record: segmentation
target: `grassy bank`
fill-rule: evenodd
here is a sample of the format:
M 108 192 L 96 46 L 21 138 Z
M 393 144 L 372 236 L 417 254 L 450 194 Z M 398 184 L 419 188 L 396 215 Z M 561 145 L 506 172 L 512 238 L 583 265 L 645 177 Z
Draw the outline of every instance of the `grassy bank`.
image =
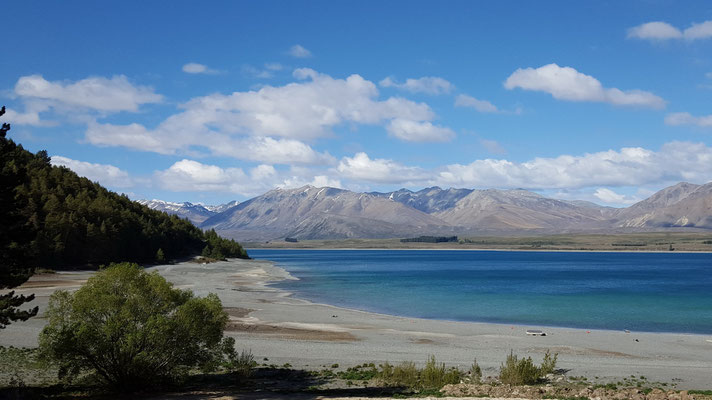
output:
M 277 241 L 255 242 L 243 243 L 248 248 L 287 248 L 310 249 L 459 249 L 482 250 L 598 251 L 612 251 L 616 252 L 627 251 L 666 252 L 672 251 L 693 252 L 712 252 L 712 233 L 654 232 L 650 233 L 601 234 L 574 234 L 527 236 L 478 236 L 474 237 L 464 236 L 459 237 L 457 242 L 428 243 L 412 242 L 401 242 L 400 238 L 380 239 L 305 240 L 295 242 Z

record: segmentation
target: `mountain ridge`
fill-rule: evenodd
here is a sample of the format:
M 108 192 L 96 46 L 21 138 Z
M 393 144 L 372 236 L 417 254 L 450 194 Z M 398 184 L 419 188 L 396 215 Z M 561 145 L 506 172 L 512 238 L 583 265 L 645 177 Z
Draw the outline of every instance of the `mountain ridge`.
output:
M 222 212 L 215 212 L 200 223 L 201 228 L 215 230 L 226 236 L 241 240 L 261 241 L 292 237 L 299 239 L 332 239 L 407 237 L 425 235 L 483 235 L 541 234 L 579 232 L 614 233 L 677 229 L 712 229 L 712 183 L 700 185 L 681 182 L 654 193 L 648 198 L 626 208 L 617 209 L 579 200 L 563 200 L 546 197 L 523 189 L 474 189 L 429 187 L 416 191 L 401 189 L 390 192 L 355 192 L 339 188 L 306 186 L 294 189 L 275 189 L 241 203 L 224 205 Z M 193 206 L 191 203 L 171 203 Z M 201 205 L 204 210 L 211 212 L 209 208 Z

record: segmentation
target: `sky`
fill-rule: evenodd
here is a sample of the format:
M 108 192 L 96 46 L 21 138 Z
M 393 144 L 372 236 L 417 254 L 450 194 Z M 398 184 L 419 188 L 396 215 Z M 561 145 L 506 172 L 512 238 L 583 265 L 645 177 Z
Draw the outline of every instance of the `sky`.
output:
M 9 110 L 1 121 L 13 124 L 9 136 L 31 151 L 47 150 L 54 165 L 62 165 L 131 198 L 214 204 L 245 200 L 276 188 L 294 188 L 306 185 L 338 187 L 356 191 L 418 190 L 430 186 L 483 189 L 525 188 L 558 199 L 579 199 L 617 207 L 627 206 L 679 181 L 701 184 L 712 181 L 712 2 L 659 0 L 575 2 L 471 1 L 426 2 L 420 1 L 218 1 L 118 1 L 29 1 L 3 3 L 3 30 L 0 63 L 0 102 Z

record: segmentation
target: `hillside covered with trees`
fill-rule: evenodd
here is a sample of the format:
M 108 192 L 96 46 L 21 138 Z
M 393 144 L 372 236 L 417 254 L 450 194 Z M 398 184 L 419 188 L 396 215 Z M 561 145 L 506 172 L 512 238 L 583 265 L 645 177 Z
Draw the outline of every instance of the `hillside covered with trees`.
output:
M 2 213 L 8 220 L 3 229 L 6 233 L 14 231 L 23 233 L 15 237 L 4 238 L 3 248 L 14 249 L 13 257 L 24 257 L 24 263 L 37 267 L 65 268 L 95 266 L 112 262 L 148 262 L 168 260 L 203 252 L 229 257 L 248 258 L 245 250 L 236 242 L 218 237 L 214 232 L 205 233 L 187 220 L 148 208 L 76 174 L 65 167 L 52 166 L 45 150 L 33 154 L 9 138 L 2 137 L 0 142 L 3 195 Z

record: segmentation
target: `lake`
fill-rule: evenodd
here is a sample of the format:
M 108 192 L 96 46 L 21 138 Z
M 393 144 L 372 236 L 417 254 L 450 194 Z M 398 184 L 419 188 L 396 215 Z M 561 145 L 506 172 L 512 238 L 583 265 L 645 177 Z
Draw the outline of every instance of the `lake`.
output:
M 409 250 L 297 250 L 251 249 L 249 253 L 252 258 L 271 260 L 300 280 L 279 282 L 274 285 L 307 300 L 355 309 L 408 317 L 510 324 L 571 327 L 575 328 L 711 334 L 712 330 L 712 253 L 643 253 Z

